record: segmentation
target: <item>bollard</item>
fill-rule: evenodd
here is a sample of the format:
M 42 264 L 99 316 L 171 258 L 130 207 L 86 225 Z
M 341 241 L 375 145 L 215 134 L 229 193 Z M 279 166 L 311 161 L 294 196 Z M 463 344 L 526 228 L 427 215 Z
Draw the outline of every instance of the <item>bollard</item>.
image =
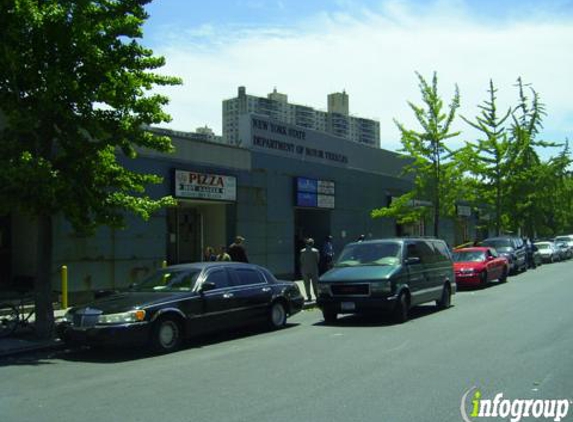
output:
M 68 279 L 67 266 L 63 265 L 61 268 L 62 295 L 61 302 L 62 309 L 67 309 L 68 307 Z
M 163 260 L 161 266 L 162 268 L 166 268 L 167 266 L 167 261 L 165 260 Z

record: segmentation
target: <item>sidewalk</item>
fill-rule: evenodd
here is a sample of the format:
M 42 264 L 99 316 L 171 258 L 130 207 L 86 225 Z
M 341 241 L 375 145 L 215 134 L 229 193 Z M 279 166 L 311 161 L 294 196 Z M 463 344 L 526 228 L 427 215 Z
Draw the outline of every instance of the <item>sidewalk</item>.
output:
M 33 336 L 29 334 L 22 334 L 11 337 L 0 338 L 0 358 L 27 352 L 54 349 L 63 347 L 63 343 L 59 339 L 45 340 L 40 340 L 33 338 Z M 304 310 L 314 308 L 316 304 L 314 295 L 312 295 L 312 302 L 305 302 L 303 308 Z M 56 321 L 65 315 L 66 310 L 55 310 L 54 313 Z M 302 280 L 297 280 L 296 283 L 304 297 L 307 297 L 304 289 L 304 284 Z
M 4 338 L 0 338 L 0 358 L 21 353 L 43 350 L 47 350 L 56 348 L 63 347 L 63 343 L 59 339 L 41 340 L 34 338 L 33 334 L 27 333 L 16 333 L 15 335 Z M 54 315 L 56 320 L 61 319 L 67 310 L 55 310 Z

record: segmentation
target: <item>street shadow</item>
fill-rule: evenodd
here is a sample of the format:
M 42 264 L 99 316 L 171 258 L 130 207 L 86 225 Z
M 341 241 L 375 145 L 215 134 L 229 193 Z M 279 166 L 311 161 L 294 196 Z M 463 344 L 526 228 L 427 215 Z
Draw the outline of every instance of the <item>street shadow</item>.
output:
M 80 348 L 70 349 L 61 352 L 54 358 L 75 362 L 85 362 L 101 364 L 113 364 L 144 359 L 155 358 L 162 355 L 154 353 L 148 348 L 144 346 L 140 347 L 89 347 L 85 346 Z M 190 352 L 194 349 L 206 348 L 218 344 L 240 339 L 262 335 L 266 335 L 290 329 L 300 325 L 295 323 L 287 323 L 283 329 L 279 330 L 269 330 L 265 325 L 252 325 L 239 328 L 220 331 L 212 334 L 199 335 L 185 341 L 179 350 L 168 355 Z
M 468 285 L 466 286 L 457 284 L 457 292 L 476 292 L 483 291 L 496 287 L 500 285 L 507 284 L 505 283 L 501 283 L 497 281 L 491 281 L 493 282 L 488 282 L 485 286 L 481 286 L 475 285 L 476 286 Z
M 380 314 L 343 314 L 338 316 L 336 322 L 332 323 L 326 323 L 324 320 L 314 323 L 313 326 L 320 327 L 329 327 L 333 326 L 342 327 L 374 327 L 397 326 L 402 325 L 402 323 L 395 322 L 390 313 L 382 313 Z M 439 313 L 444 312 L 433 305 L 426 304 L 413 307 L 409 312 L 409 322 L 414 321 L 420 318 Z M 455 306 L 452 304 L 451 309 Z

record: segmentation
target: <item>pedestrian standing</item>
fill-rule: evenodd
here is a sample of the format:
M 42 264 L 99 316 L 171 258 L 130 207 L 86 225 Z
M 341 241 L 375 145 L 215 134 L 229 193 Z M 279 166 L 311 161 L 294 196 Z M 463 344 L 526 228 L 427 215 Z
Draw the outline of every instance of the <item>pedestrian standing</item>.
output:
M 230 256 L 227 252 L 227 248 L 224 246 L 220 246 L 219 251 L 219 253 L 216 258 L 217 261 L 231 261 L 231 257 Z
M 310 237 L 306 242 L 306 247 L 300 251 L 300 264 L 301 272 L 308 301 L 312 301 L 310 286 L 312 282 L 312 287 L 315 297 L 318 297 L 318 279 L 320 255 L 318 249 L 314 248 L 314 240 Z
M 208 262 L 211 261 L 215 261 L 216 259 L 216 255 L 213 248 L 209 246 L 208 245 L 205 249 L 204 256 L 204 261 Z
M 232 261 L 249 263 L 246 252 L 244 245 L 245 238 L 241 236 L 236 236 L 235 242 L 230 245 L 228 250 L 228 254 L 229 254 Z
M 327 235 L 322 248 L 321 257 L 322 268 L 321 271 L 323 273 L 329 270 L 333 267 L 334 257 L 335 254 L 334 249 L 332 242 L 332 235 Z

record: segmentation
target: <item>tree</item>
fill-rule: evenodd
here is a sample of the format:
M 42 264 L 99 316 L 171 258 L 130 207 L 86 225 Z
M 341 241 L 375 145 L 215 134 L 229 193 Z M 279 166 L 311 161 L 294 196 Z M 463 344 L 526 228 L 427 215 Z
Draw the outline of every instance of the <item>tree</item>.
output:
M 383 217 L 397 217 L 399 222 L 409 222 L 421 217 L 427 212 L 425 208 L 414 207 L 414 200 L 426 200 L 432 203 L 434 225 L 433 232 L 435 236 L 439 236 L 439 223 L 441 215 L 453 215 L 455 208 L 457 170 L 451 160 L 452 152 L 446 145 L 445 141 L 459 135 L 459 132 L 451 132 L 451 126 L 460 103 L 459 92 L 456 84 L 454 96 L 446 113 L 444 109 L 444 104 L 438 93 L 438 84 L 437 75 L 434 71 L 431 85 L 418 73 L 419 86 L 422 96 L 423 106 L 418 106 L 409 101 L 408 103 L 423 131 L 418 132 L 407 128 L 396 120 L 394 121 L 401 133 L 402 151 L 412 158 L 413 162 L 405 167 L 405 173 L 414 175 L 414 190 L 402 196 L 388 207 L 373 210 L 370 215 L 374 218 Z
M 172 85 L 180 83 L 179 79 L 156 74 L 152 71 L 164 65 L 164 59 L 138 44 L 137 39 L 142 37 L 142 25 L 148 16 L 143 8 L 151 0 L 48 0 L 5 0 L 0 5 L 1 46 L 0 51 L 0 117 L 6 121 L 0 136 L 0 204 L 3 212 L 22 212 L 36 218 L 38 230 L 38 270 L 35 282 L 37 330 L 41 337 L 49 336 L 53 325 L 53 314 L 51 302 L 52 218 L 58 214 L 63 215 L 77 231 L 89 232 L 101 225 L 122 226 L 126 212 L 131 212 L 146 218 L 159 208 L 172 202 L 170 197 L 153 199 L 145 193 L 145 186 L 162 181 L 158 176 L 129 171 L 118 161 L 118 154 L 133 160 L 137 156 L 136 148 L 149 148 L 168 153 L 172 148 L 169 138 L 156 136 L 145 130 L 146 125 L 157 124 L 171 119 L 161 108 L 168 102 L 166 97 L 148 92 L 156 85 Z
M 458 157 L 464 168 L 469 170 L 471 177 L 477 177 L 479 182 L 475 187 L 478 191 L 476 197 L 480 203 L 492 205 L 495 213 L 495 224 L 496 234 L 499 235 L 502 229 L 502 217 L 504 213 L 503 200 L 506 186 L 505 180 L 509 170 L 509 142 L 505 123 L 511 114 L 510 108 L 502 116 L 498 115 L 496 100 L 496 91 L 493 82 L 490 78 L 488 94 L 490 98 L 478 106 L 482 113 L 473 121 L 461 116 L 463 120 L 483 134 L 483 139 L 477 139 L 477 143 L 468 143 Z
M 508 176 L 508 200 L 513 206 L 508 209 L 508 222 L 511 222 L 513 231 L 524 230 L 527 235 L 535 237 L 536 231 L 535 223 L 540 206 L 538 199 L 541 190 L 548 187 L 542 184 L 542 163 L 535 148 L 555 147 L 559 144 L 536 139 L 543 126 L 542 122 L 545 115 L 545 105 L 541 102 L 539 94 L 531 87 L 523 83 L 522 79 L 518 78 L 516 85 L 518 89 L 518 104 L 512 112 L 512 119 L 509 149 L 510 170 Z M 527 86 L 531 94 L 531 100 L 526 93 Z

